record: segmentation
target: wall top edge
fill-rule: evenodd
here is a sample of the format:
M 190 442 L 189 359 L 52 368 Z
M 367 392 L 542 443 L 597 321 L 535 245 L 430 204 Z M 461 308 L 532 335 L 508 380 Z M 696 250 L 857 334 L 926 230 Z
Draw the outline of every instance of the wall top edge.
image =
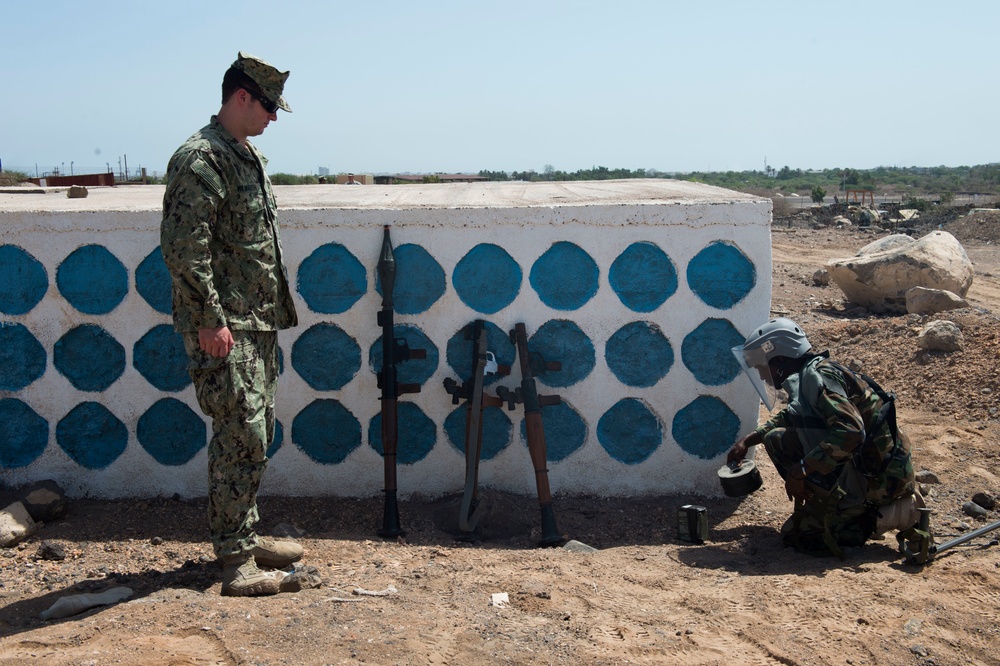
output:
M 767 199 L 698 183 L 663 179 L 632 179 L 626 180 L 547 182 L 540 183 L 504 182 L 349 186 L 323 185 L 274 186 L 279 208 L 289 210 L 418 210 L 451 209 L 551 208 L 604 206 L 672 206 L 716 204 L 739 205 L 771 204 Z M 0 192 L 0 214 L 7 212 L 139 212 L 160 210 L 165 187 L 161 185 L 130 185 L 126 186 L 88 188 L 88 197 L 80 199 L 68 199 L 65 188 L 32 189 L 32 193 Z

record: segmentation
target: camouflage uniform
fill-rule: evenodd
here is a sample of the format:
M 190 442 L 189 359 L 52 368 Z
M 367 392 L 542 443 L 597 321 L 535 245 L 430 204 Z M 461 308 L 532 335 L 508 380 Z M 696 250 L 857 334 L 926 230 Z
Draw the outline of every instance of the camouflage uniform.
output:
M 829 520 L 834 539 L 841 545 L 861 546 L 871 533 L 877 509 L 911 493 L 915 488 L 909 440 L 900 432 L 895 439 L 887 423 L 883 423 L 866 446 L 866 433 L 874 426 L 883 402 L 874 390 L 856 375 L 827 360 L 827 354 L 812 357 L 799 373 L 787 379 L 783 385 L 790 397 L 789 405 L 757 429 L 769 456 L 783 479 L 793 470 L 806 469 L 813 498 L 796 508 L 796 514 L 782 530 L 788 543 L 793 528 L 816 537 L 823 528 L 823 520 Z
M 213 422 L 213 433 L 209 448 L 209 520 L 214 550 L 220 558 L 250 551 L 258 541 L 252 525 L 257 521 L 256 495 L 267 462 L 266 451 L 274 436 L 274 396 L 278 373 L 276 331 L 296 325 L 297 319 L 283 262 L 275 199 L 265 168 L 266 160 L 251 143 L 242 144 L 213 117 L 208 125 L 188 139 L 169 161 L 161 231 L 161 246 L 164 260 L 171 274 L 174 327 L 183 334 L 190 361 L 189 369 L 200 406 Z M 236 345 L 224 358 L 213 357 L 199 349 L 198 329 L 229 327 Z

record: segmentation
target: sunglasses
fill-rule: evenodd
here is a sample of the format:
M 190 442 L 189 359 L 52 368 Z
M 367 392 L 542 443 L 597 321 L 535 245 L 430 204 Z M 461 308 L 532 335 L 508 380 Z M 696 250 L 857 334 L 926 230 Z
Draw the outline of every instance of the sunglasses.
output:
M 264 109 L 270 114 L 274 114 L 279 109 L 278 104 L 266 98 L 258 92 L 245 88 L 246 92 L 259 102 Z

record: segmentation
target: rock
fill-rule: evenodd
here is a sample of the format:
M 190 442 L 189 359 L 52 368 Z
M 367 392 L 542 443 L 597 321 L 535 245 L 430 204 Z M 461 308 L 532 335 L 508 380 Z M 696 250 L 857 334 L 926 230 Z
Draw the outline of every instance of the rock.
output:
M 929 484 L 941 484 L 939 477 L 934 472 L 927 470 L 921 470 L 915 474 L 915 480 L 920 483 Z
M 996 508 L 997 502 L 995 498 L 983 492 L 978 492 L 972 496 L 972 501 L 988 510 L 992 510 Z
M 563 547 L 563 549 L 573 552 L 584 553 L 588 553 L 597 552 L 598 549 L 578 541 L 574 540 L 569 540 Z
M 38 527 L 21 502 L 15 502 L 0 511 L 0 546 L 5 548 L 15 545 L 35 532 Z
M 986 509 L 973 501 L 963 503 L 962 507 L 963 511 L 966 515 L 975 518 L 985 518 L 989 512 Z
M 948 290 L 930 289 L 918 286 L 908 290 L 905 295 L 907 313 L 914 314 L 933 314 L 944 311 L 968 307 L 968 302 Z
M 949 291 L 963 298 L 967 293 L 973 281 L 973 267 L 964 249 L 954 236 L 944 231 L 934 231 L 917 240 L 901 234 L 888 236 L 863 247 L 856 257 L 832 260 L 826 266 L 834 283 L 842 290 L 849 301 L 877 313 L 891 313 L 902 314 L 906 312 L 906 292 L 916 286 Z
M 44 541 L 39 546 L 35 557 L 38 559 L 56 561 L 64 560 L 66 556 L 65 551 L 59 544 L 51 541 Z
M 117 603 L 128 598 L 133 594 L 133 589 L 126 587 L 116 587 L 98 593 L 71 595 L 58 599 L 51 607 L 40 614 L 41 619 L 45 620 L 62 618 L 81 613 L 93 607 Z
M 69 187 L 67 191 L 67 198 L 85 198 L 88 196 L 88 192 L 87 188 L 83 186 L 74 185 Z
M 817 286 L 826 286 L 830 284 L 830 275 L 826 268 L 821 268 L 814 272 L 812 279 L 813 284 Z
M 48 522 L 60 518 L 66 514 L 68 507 L 64 490 L 54 480 L 44 480 L 34 484 L 27 489 L 24 497 L 21 501 L 27 511 L 35 522 Z
M 929 322 L 918 335 L 917 343 L 920 348 L 929 351 L 951 352 L 964 350 L 964 338 L 959 327 L 952 322 L 944 320 Z
M 271 532 L 272 536 L 279 538 L 300 538 L 306 534 L 306 531 L 291 523 L 279 523 Z
M 294 571 L 284 577 L 280 584 L 280 592 L 298 592 L 304 589 L 317 589 L 322 587 L 323 583 L 322 579 L 317 568 L 313 566 L 296 565 Z

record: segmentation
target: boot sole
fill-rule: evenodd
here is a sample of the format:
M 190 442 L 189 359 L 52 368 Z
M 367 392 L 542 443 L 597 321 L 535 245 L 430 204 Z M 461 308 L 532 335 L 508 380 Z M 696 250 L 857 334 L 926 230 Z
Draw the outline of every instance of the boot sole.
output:
M 280 583 L 271 579 L 270 581 L 262 582 L 237 588 L 223 586 L 221 593 L 222 596 L 264 596 L 277 594 L 280 590 Z

